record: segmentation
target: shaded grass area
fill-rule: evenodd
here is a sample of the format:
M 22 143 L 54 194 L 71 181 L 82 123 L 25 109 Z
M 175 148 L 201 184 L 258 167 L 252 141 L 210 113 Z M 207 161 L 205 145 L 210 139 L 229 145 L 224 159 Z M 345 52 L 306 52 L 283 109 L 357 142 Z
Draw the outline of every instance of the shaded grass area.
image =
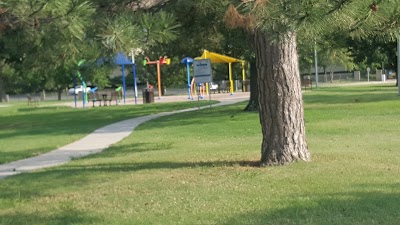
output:
M 84 109 L 80 108 L 76 109 L 62 106 L 57 106 L 52 103 L 48 105 L 41 104 L 40 107 L 27 107 L 26 104 L 15 104 L 10 107 L 0 108 L 0 164 L 41 154 L 65 145 L 81 138 L 96 129 L 114 122 L 141 116 L 161 112 L 177 110 L 186 108 L 197 107 L 198 102 L 184 102 L 180 103 L 169 103 L 119 106 L 99 107 L 94 108 L 90 107 Z M 208 102 L 200 102 L 202 106 L 208 104 Z
M 398 132 L 400 117 L 400 103 L 394 87 L 343 87 L 339 88 L 326 88 L 304 94 L 307 137 L 313 161 L 309 163 L 300 162 L 287 166 L 261 168 L 254 166 L 260 157 L 261 132 L 257 113 L 242 112 L 245 103 L 225 107 L 208 109 L 160 118 L 141 125 L 132 135 L 99 154 L 75 160 L 63 166 L 10 177 L 0 181 L 0 224 L 261 224 L 398 224 L 400 217 L 398 206 L 400 199 L 400 158 Z M 369 96 L 381 96 L 375 101 L 354 102 L 354 98 Z M 336 97 L 325 99 L 325 95 Z

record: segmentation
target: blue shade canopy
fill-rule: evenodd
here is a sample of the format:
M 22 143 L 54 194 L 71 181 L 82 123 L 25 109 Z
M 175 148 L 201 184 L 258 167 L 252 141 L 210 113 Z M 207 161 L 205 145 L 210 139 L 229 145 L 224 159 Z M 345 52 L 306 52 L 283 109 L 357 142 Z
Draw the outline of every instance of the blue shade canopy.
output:
M 194 59 L 189 57 L 186 57 L 182 59 L 181 62 L 182 63 L 184 64 L 193 63 Z
M 114 63 L 118 65 L 131 65 L 132 63 L 122 52 L 118 52 L 118 53 L 114 58 Z

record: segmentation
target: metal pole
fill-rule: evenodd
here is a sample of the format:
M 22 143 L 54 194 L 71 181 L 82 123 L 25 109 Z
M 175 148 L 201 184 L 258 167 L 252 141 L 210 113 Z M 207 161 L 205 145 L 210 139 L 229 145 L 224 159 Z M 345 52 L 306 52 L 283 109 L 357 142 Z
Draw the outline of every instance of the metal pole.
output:
M 122 76 L 123 86 L 124 104 L 126 103 L 126 87 L 125 76 L 124 72 L 125 68 L 124 69 L 124 64 L 122 64 Z
M 227 64 L 229 65 L 229 76 L 230 90 L 230 95 L 233 95 L 233 87 L 232 72 L 232 63 Z
M 194 85 L 196 85 L 196 87 L 198 90 L 197 97 L 198 95 L 198 109 L 200 109 L 200 84 L 195 83 Z
M 316 43 L 315 41 L 314 53 L 315 69 L 315 74 L 316 88 L 318 88 L 318 65 L 317 52 Z
M 187 81 L 188 95 L 188 99 L 191 99 L 190 86 L 191 86 L 190 83 L 190 69 L 189 62 L 186 62 L 187 72 Z
M 158 94 L 160 100 L 161 98 L 161 75 L 160 64 L 160 60 L 157 60 L 157 67 L 158 83 Z
M 73 79 L 74 91 L 74 100 L 75 108 L 77 108 L 77 98 L 75 97 L 77 97 L 75 93 L 76 93 L 76 75 Z
M 211 109 L 211 91 L 209 91 L 209 105 Z
M 136 64 L 133 64 L 133 68 L 134 82 L 134 90 L 135 94 L 134 92 L 135 100 L 135 104 L 137 104 L 137 99 L 138 95 L 137 90 L 137 86 L 136 71 Z
M 82 89 L 82 94 L 83 108 L 85 108 L 85 105 L 86 101 L 85 96 L 86 86 L 84 81 L 82 79 L 82 87 L 83 91 Z
M 243 62 L 241 63 L 242 69 L 242 92 L 243 92 L 247 91 L 245 85 L 245 63 Z
M 134 78 L 133 76 L 134 82 L 134 92 L 135 102 L 135 106 L 137 103 L 137 96 L 138 98 L 137 91 L 136 71 L 136 67 L 134 55 L 134 49 L 131 49 L 131 56 L 133 68 L 133 74 Z

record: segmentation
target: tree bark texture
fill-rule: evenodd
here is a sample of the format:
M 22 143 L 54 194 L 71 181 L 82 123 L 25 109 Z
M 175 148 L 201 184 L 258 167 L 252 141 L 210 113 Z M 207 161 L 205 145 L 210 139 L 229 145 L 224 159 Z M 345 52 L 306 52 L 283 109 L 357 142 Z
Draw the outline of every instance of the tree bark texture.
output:
M 265 32 L 258 30 L 255 35 L 256 53 L 256 60 L 258 76 L 259 102 L 259 112 L 263 138 L 261 152 L 261 165 L 279 165 L 288 164 L 298 160 L 309 161 L 311 158 L 306 141 L 304 121 L 304 113 L 300 77 L 296 39 L 296 33 L 292 32 L 287 32 L 274 39 L 270 38 Z
M 250 61 L 250 98 L 248 103 L 244 110 L 245 111 L 258 111 L 259 107 L 258 89 L 257 80 L 257 72 L 255 59 L 254 61 Z

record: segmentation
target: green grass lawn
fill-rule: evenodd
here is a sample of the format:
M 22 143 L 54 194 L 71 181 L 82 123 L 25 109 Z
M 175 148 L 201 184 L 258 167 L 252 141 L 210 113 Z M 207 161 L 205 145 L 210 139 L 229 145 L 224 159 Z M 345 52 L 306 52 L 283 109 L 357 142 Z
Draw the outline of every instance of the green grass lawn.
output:
M 0 107 L 0 164 L 16 160 L 41 154 L 50 151 L 79 139 L 96 129 L 114 122 L 154 113 L 169 111 L 198 106 L 198 101 L 188 102 L 153 104 L 117 106 L 105 107 L 89 107 L 85 109 L 80 108 L 76 109 L 68 107 L 55 105 L 55 101 L 45 104 L 41 103 L 40 107 L 30 107 L 21 103 L 13 104 L 8 107 Z M 200 105 L 207 105 L 209 101 L 201 101 Z
M 363 87 L 339 87 L 323 88 L 304 93 L 307 139 L 314 161 L 294 163 L 288 166 L 260 168 L 253 166 L 260 157 L 261 132 L 257 113 L 242 112 L 246 103 L 179 114 L 154 120 L 141 125 L 132 135 L 101 153 L 72 161 L 66 165 L 15 176 L 0 180 L 0 224 L 172 224 L 275 224 L 309 224 L 313 225 L 330 224 L 400 224 L 400 153 L 399 149 L 400 101 L 395 87 L 383 86 Z M 75 114 L 63 113 L 65 120 L 85 111 L 79 111 Z M 51 121 L 40 120 L 43 127 Z M 62 131 L 58 131 L 57 135 L 68 137 Z

